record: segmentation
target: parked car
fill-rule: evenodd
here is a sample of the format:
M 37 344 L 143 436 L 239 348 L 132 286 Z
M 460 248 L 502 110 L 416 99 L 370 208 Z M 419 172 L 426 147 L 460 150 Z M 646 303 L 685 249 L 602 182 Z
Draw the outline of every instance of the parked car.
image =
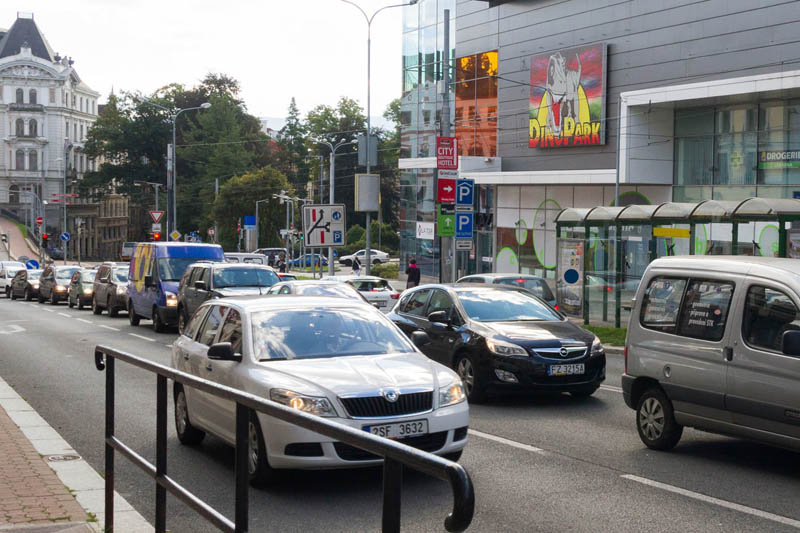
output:
M 339 263 L 346 266 L 350 266 L 354 257 L 357 257 L 362 266 L 366 264 L 366 250 L 363 249 L 358 251 L 354 254 L 339 257 Z M 370 256 L 372 259 L 372 265 L 379 264 L 389 261 L 389 254 L 385 252 L 375 249 L 370 249 Z
M 38 296 L 39 288 L 39 278 L 43 271 L 39 269 L 30 270 L 24 269 L 20 269 L 11 280 L 10 293 L 11 300 L 15 300 L 18 298 L 23 298 L 27 301 L 31 301 Z
M 10 292 L 11 280 L 13 279 L 17 272 L 26 268 L 23 263 L 15 261 L 0 261 L 0 290 L 7 298 L 10 297 Z
M 254 253 L 258 254 L 262 254 L 266 256 L 268 260 L 268 266 L 277 266 L 277 262 L 281 253 L 283 253 L 284 257 L 288 257 L 288 252 L 286 248 L 273 247 L 271 248 L 260 248 L 255 250 Z
M 679 441 L 684 427 L 755 440 L 772 445 L 800 451 L 800 284 L 800 266 L 796 260 L 764 257 L 683 256 L 656 259 L 648 265 L 634 302 L 628 328 L 622 386 L 625 403 L 636 411 L 635 422 L 640 438 L 647 447 L 658 450 L 671 450 Z
M 483 274 L 466 276 L 457 280 L 457 283 L 476 283 L 493 284 L 510 285 L 525 288 L 543 300 L 556 309 L 558 309 L 556 299 L 547 282 L 544 278 L 538 276 L 523 274 L 502 274 L 493 273 L 489 274 Z
M 120 258 L 125 262 L 129 261 L 132 255 L 134 250 L 137 243 L 135 242 L 123 242 L 120 252 Z
M 50 246 L 48 249 L 48 254 L 52 260 L 60 260 L 64 259 L 64 252 L 62 247 L 58 246 Z
M 200 260 L 222 262 L 224 258 L 222 247 L 218 245 L 198 243 L 166 242 L 138 243 L 131 258 L 129 268 L 129 283 L 127 289 L 127 308 L 130 324 L 134 326 L 138 325 L 141 318 L 150 318 L 153 322 L 153 329 L 157 332 L 163 332 L 168 326 L 177 324 L 177 292 L 179 282 L 188 266 Z
M 267 294 L 291 294 L 309 296 L 323 296 L 343 298 L 365 302 L 367 301 L 360 292 L 350 285 L 337 281 L 326 280 L 305 280 L 283 281 L 274 285 L 268 290 Z
M 264 265 L 204 262 L 190 265 L 181 279 L 178 290 L 178 327 L 180 333 L 201 304 L 209 299 L 233 296 L 242 296 L 266 294 L 268 288 L 280 281 L 273 269 Z
M 388 280 L 379 277 L 371 276 L 328 276 L 326 279 L 330 281 L 340 281 L 349 284 L 359 291 L 364 298 L 371 304 L 385 313 L 388 313 L 394 306 L 401 293 L 392 288 Z
M 205 301 L 172 347 L 172 367 L 225 386 L 233 387 L 318 416 L 330 418 L 342 424 L 389 438 L 457 461 L 466 443 L 469 413 L 460 379 L 454 372 L 426 358 L 384 315 L 368 305 L 347 299 L 298 297 L 294 298 L 225 299 Z M 250 448 L 248 452 L 250 481 L 258 486 L 274 482 L 276 469 L 349 468 L 381 464 L 380 457 L 260 413 L 249 413 Z M 229 443 L 235 443 L 236 404 L 175 383 L 173 392 L 176 434 L 181 443 L 196 445 L 210 432 Z M 418 342 L 424 342 L 424 335 L 417 335 Z
M 291 263 L 294 267 L 304 267 L 319 266 L 321 259 L 323 267 L 329 263 L 326 256 L 315 253 L 314 254 L 308 253 L 292 260 Z
M 40 304 L 48 300 L 53 305 L 57 305 L 59 301 L 67 299 L 69 283 L 72 276 L 75 272 L 80 270 L 80 267 L 74 266 L 58 266 L 50 265 L 45 268 L 40 276 L 39 287 L 37 298 Z
M 121 263 L 104 263 L 99 268 L 93 286 L 93 296 L 91 302 L 92 310 L 95 315 L 100 315 L 105 308 L 110 317 L 116 317 L 119 311 L 125 311 L 127 308 L 127 289 L 129 281 L 129 265 L 125 265 Z
M 575 396 L 584 397 L 593 394 L 605 378 L 606 363 L 604 349 L 598 338 L 567 320 L 564 316 L 525 289 L 501 285 L 482 286 L 466 284 L 440 285 L 422 285 L 405 291 L 389 316 L 408 336 L 417 331 L 426 332 L 432 341 L 420 349 L 434 360 L 456 370 L 463 382 L 471 403 L 484 401 L 489 392 L 568 392 Z
M 250 263 L 255 264 L 268 265 L 268 259 L 266 255 L 255 253 L 243 253 L 233 252 L 233 253 L 224 253 L 224 259 L 226 263 Z
M 80 269 L 74 273 L 70 281 L 68 292 L 68 305 L 71 309 L 77 305 L 79 309 L 83 309 L 85 305 L 91 305 L 94 289 L 94 282 L 97 271 L 96 269 Z

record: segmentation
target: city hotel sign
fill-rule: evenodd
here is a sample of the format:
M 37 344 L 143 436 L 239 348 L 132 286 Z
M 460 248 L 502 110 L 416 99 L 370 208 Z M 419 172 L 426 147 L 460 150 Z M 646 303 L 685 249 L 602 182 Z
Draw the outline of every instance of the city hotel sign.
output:
M 572 48 L 546 54 L 531 56 L 530 83 L 531 87 L 529 113 L 529 147 L 536 148 L 583 146 L 605 144 L 605 105 L 607 48 L 605 43 Z

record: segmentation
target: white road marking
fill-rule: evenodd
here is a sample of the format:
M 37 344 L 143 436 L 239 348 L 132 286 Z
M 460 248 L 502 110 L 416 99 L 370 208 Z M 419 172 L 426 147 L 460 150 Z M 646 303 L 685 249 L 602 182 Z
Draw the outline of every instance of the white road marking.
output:
M 716 498 L 692 491 L 633 475 L 627 474 L 621 476 L 622 478 L 694 499 L 768 520 L 797 528 L 800 528 L 800 520 L 797 520 L 724 500 Z
M 83 322 L 83 323 L 92 324 L 92 322 L 88 320 L 80 318 L 79 318 L 76 320 Z
M 547 454 L 545 450 L 526 444 L 515 441 L 502 437 L 497 436 L 472 429 L 468 429 L 468 433 L 471 435 L 504 444 L 520 449 L 540 454 Z
M 69 318 L 72 318 L 72 316 L 66 313 L 63 313 L 59 312 L 58 314 L 61 316 Z
M 136 337 L 140 339 L 146 340 L 148 341 L 155 342 L 155 339 L 149 338 L 145 336 L 140 335 L 133 333 L 129 333 L 129 335 Z
M 26 331 L 24 327 L 14 324 L 7 324 L 0 329 L 0 335 L 12 334 L 21 332 Z
M 100 327 L 114 331 L 121 331 L 117 328 L 116 328 L 104 325 L 101 324 Z
M 608 385 L 600 385 L 600 389 L 611 391 L 611 392 L 622 393 L 623 391 L 621 388 Z
M 54 310 L 46 308 L 43 307 L 42 309 L 47 312 L 51 312 L 50 313 L 56 312 Z

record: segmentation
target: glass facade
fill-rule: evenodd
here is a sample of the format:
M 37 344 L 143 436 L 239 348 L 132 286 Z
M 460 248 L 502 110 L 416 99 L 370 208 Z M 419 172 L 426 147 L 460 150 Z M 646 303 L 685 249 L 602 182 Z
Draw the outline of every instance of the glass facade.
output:
M 460 155 L 467 156 L 495 157 L 497 153 L 498 87 L 498 54 L 496 50 L 458 58 L 456 62 L 455 83 L 455 133 L 458 138 Z

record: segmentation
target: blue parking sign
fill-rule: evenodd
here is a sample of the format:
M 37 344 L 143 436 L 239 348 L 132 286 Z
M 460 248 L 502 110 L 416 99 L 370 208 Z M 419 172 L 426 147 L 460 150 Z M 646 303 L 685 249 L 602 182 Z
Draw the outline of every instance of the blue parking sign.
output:
M 456 179 L 456 206 L 474 206 L 474 179 Z
M 474 213 L 470 212 L 456 212 L 455 217 L 456 220 L 455 237 L 459 239 L 463 238 L 466 239 L 471 239 L 473 235 L 473 231 Z
M 340 231 L 333 231 L 333 241 L 335 244 L 342 243 L 343 237 L 343 233 Z

